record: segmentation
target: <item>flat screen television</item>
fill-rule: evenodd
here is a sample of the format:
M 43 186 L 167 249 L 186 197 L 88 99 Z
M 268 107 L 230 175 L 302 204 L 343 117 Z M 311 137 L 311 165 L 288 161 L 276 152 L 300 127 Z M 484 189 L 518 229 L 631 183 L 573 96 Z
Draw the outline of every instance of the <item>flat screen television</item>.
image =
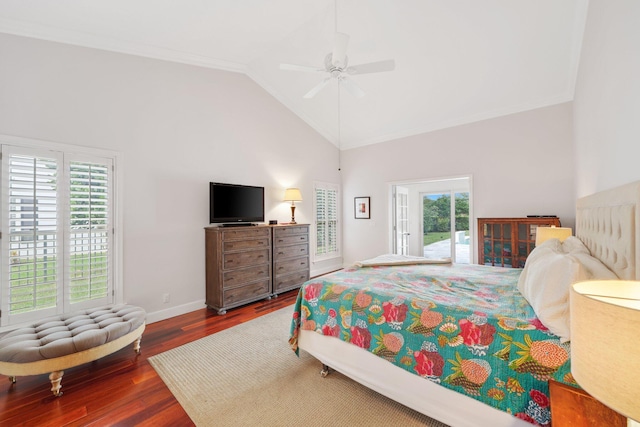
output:
M 264 222 L 264 187 L 250 186 L 210 182 L 210 223 L 241 223 Z

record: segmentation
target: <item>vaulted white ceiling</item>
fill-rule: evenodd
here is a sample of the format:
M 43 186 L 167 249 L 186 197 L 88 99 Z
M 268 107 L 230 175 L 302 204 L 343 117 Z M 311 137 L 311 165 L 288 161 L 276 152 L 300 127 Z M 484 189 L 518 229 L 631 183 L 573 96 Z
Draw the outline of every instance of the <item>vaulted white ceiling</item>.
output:
M 312 127 L 343 150 L 572 100 L 587 9 L 587 0 L 336 0 L 321 0 L 55 0 L 1 0 L 0 5 L 0 32 L 245 73 Z M 333 80 L 311 100 L 302 96 L 324 78 L 323 74 L 280 70 L 279 63 L 287 63 L 322 67 L 326 54 L 331 52 L 335 28 L 351 36 L 347 53 L 350 65 L 395 58 L 395 71 L 349 77 L 367 94 L 361 98 L 353 97 Z

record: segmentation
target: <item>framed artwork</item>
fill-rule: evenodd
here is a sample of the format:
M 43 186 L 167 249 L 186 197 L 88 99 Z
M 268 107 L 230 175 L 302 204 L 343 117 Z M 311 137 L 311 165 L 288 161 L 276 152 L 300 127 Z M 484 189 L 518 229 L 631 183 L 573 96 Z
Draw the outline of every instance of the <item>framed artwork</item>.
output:
M 354 199 L 355 219 L 370 219 L 370 197 L 355 197 Z

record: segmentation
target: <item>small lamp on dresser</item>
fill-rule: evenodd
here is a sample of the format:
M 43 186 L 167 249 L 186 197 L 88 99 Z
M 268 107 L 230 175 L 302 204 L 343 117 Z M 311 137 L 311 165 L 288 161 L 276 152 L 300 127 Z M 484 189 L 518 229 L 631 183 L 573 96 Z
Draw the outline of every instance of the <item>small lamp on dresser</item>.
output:
M 568 237 L 572 236 L 572 229 L 567 227 L 558 227 L 553 226 L 549 227 L 536 227 L 536 234 L 535 245 L 538 246 L 545 241 L 553 238 L 557 238 L 562 242 Z
M 297 188 L 287 188 L 283 200 L 284 201 L 291 201 L 291 220 L 290 224 L 296 224 L 295 217 L 295 201 L 302 201 L 301 191 Z
M 571 288 L 570 305 L 571 349 L 571 368 L 573 376 L 579 385 L 596 399 L 612 409 L 628 418 L 628 426 L 640 426 L 640 281 L 595 280 L 575 283 Z

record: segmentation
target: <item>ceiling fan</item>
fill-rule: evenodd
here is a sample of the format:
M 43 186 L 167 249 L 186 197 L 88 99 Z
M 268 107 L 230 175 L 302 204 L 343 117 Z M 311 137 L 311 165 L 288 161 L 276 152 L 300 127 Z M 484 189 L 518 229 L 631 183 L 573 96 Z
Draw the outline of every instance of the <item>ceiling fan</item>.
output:
M 313 67 L 301 65 L 289 64 L 280 64 L 280 69 L 284 70 L 323 73 L 327 73 L 329 75 L 304 95 L 304 98 L 312 98 L 326 86 L 332 79 L 336 79 L 347 91 L 357 98 L 363 97 L 365 93 L 349 76 L 354 75 L 390 71 L 395 69 L 395 62 L 393 59 L 374 62 L 351 66 L 348 66 L 348 58 L 346 54 L 349 41 L 349 37 L 347 34 L 336 32 L 335 37 L 333 51 L 327 54 L 324 61 L 324 68 Z

